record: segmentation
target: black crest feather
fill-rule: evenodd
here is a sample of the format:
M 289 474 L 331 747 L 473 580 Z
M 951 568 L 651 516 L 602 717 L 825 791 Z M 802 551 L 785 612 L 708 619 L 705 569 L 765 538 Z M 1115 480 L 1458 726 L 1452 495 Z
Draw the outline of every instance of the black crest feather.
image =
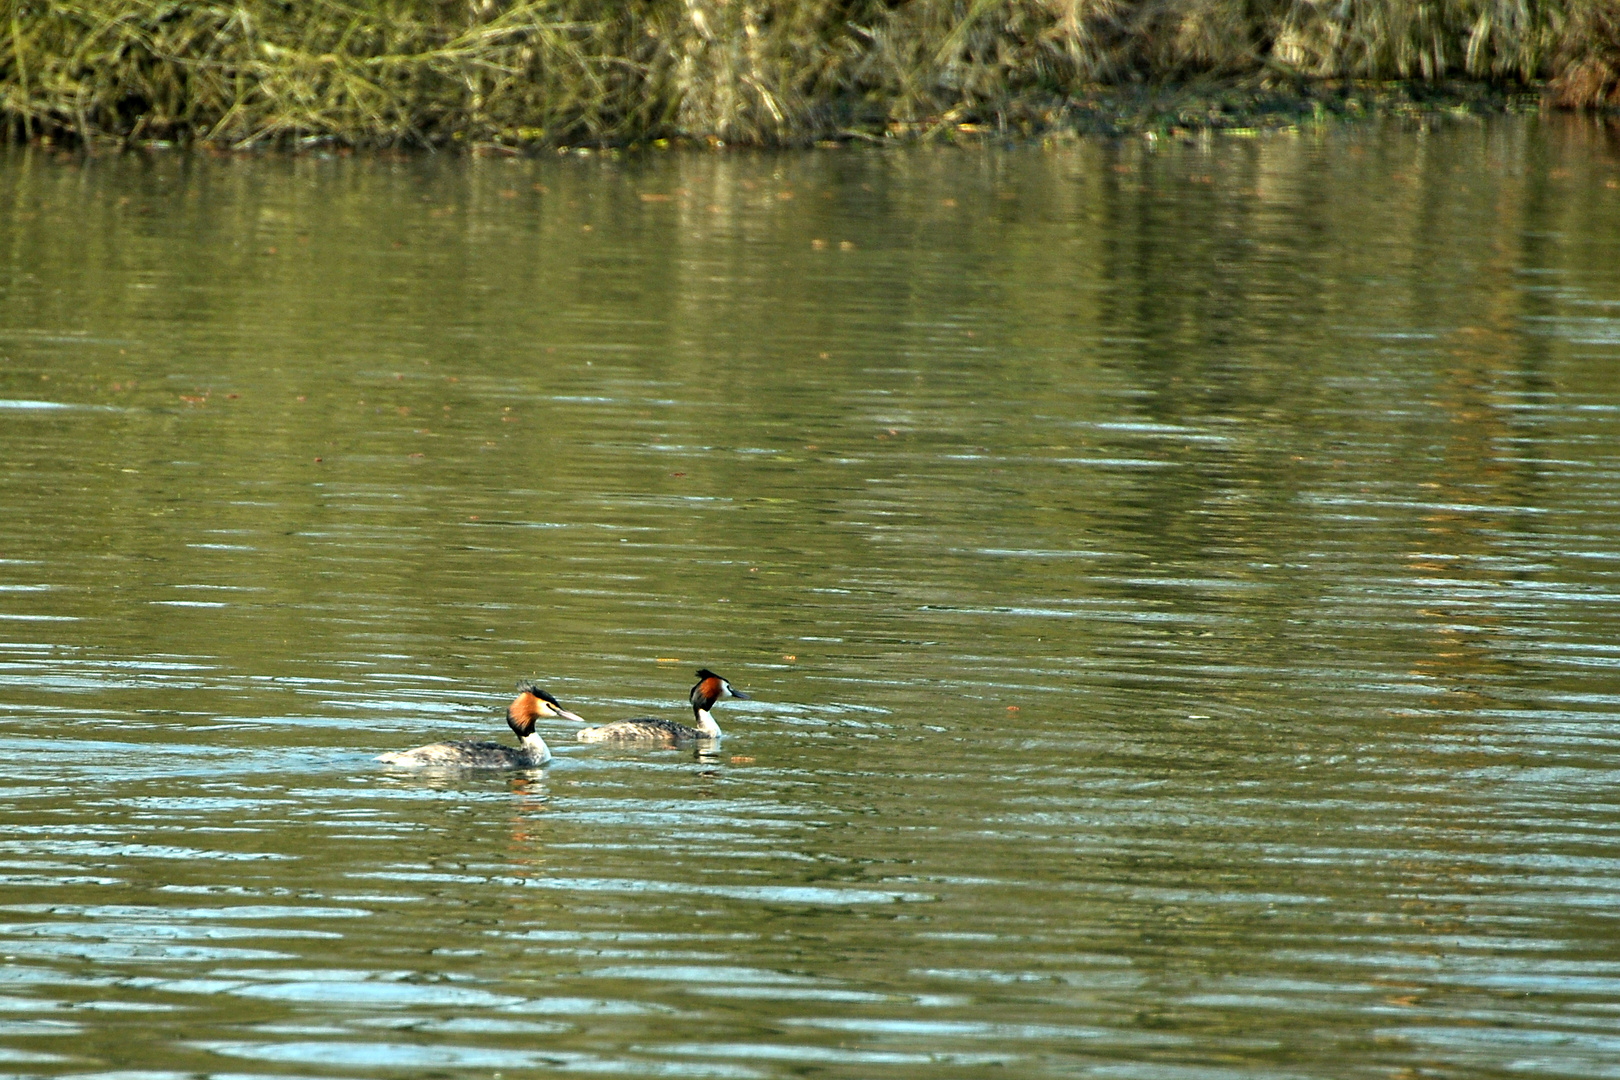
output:
M 541 687 L 532 678 L 519 681 L 517 688 L 519 693 L 528 692 L 560 709 L 560 704 L 554 696 Z

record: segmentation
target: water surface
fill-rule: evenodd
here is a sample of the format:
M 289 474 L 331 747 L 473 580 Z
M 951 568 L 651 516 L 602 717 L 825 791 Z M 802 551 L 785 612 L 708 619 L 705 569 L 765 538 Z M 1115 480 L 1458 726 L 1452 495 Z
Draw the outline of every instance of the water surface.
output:
M 1620 799 L 1620 149 L 1602 127 L 1538 120 L 1175 143 L 528 160 L 5 156 L 0 178 L 0 1071 L 27 1076 L 274 1076 L 1069 1077 L 1620 1076 Z M 511 683 L 531 674 L 593 722 L 649 712 L 679 719 L 699 665 L 755 695 L 717 710 L 727 737 L 710 753 L 576 745 L 566 724 L 543 729 L 558 757 L 543 773 L 401 775 L 371 755 L 440 738 L 500 738 Z

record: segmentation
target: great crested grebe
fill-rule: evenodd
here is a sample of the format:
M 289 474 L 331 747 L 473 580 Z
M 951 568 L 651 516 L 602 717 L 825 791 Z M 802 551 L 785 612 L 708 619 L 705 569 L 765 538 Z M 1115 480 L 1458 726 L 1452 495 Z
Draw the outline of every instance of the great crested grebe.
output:
M 507 722 L 521 742 L 516 748 L 489 741 L 457 741 L 431 744 L 407 751 L 384 753 L 376 759 L 392 766 L 481 769 L 537 768 L 551 762 L 552 754 L 534 725 L 540 717 L 567 719 L 579 723 L 585 722 L 581 717 L 561 707 L 554 697 L 531 681 L 519 684 L 519 693 L 507 708 Z
M 749 700 L 749 696 L 733 689 L 727 680 L 705 668 L 695 672 L 699 681 L 691 690 L 689 697 L 698 726 L 694 728 L 680 723 L 659 718 L 645 717 L 628 719 L 601 726 L 582 729 L 576 734 L 579 740 L 589 742 L 620 741 L 652 741 L 664 743 L 719 738 L 722 732 L 709 711 L 716 702 L 727 697 Z

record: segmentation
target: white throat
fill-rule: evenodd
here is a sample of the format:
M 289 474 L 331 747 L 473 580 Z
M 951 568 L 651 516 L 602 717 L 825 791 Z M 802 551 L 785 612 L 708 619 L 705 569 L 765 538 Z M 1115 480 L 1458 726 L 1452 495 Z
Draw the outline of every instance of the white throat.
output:
M 552 760 L 552 755 L 547 745 L 537 731 L 520 739 L 520 743 L 524 751 L 540 765 L 548 763 Z
M 721 730 L 708 710 L 700 708 L 695 711 L 698 722 L 698 730 L 708 737 L 719 738 L 722 734 Z

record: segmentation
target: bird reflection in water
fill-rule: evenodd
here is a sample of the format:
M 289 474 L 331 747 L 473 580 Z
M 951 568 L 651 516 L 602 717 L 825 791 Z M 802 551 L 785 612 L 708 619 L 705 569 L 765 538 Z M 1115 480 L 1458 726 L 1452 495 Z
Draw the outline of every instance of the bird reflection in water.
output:
M 549 794 L 543 774 L 531 772 L 518 772 L 507 776 L 508 790 L 514 798 L 508 825 L 512 851 L 523 854 L 514 857 L 514 865 L 538 867 L 538 860 L 531 855 L 545 839 L 542 835 Z

